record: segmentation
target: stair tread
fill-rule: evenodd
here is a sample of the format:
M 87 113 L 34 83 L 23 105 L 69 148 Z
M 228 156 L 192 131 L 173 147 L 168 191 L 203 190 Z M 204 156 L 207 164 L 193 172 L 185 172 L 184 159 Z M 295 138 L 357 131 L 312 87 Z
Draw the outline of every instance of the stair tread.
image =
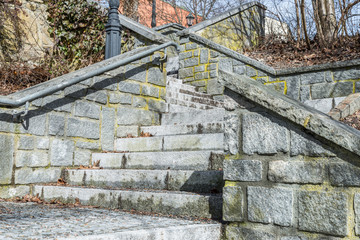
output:
M 220 133 L 224 132 L 224 122 L 203 122 L 205 123 L 188 124 L 170 125 L 150 126 L 140 127 L 140 130 L 144 132 L 152 134 L 154 136 L 173 135 L 194 134 L 218 133 Z
M 7 239 L 24 239 L 25 237 L 31 239 L 72 239 L 77 240 L 84 239 L 117 239 L 150 240 L 161 240 L 165 239 L 180 240 L 186 239 L 213 240 L 220 240 L 221 232 L 221 224 L 214 221 L 200 221 L 192 219 L 176 218 L 165 215 L 163 217 L 155 216 L 150 213 L 146 214 L 134 212 L 114 211 L 106 209 L 98 209 L 82 207 L 80 208 L 73 207 L 69 208 L 61 207 L 54 207 L 57 205 L 49 205 L 29 203 L 24 203 L 2 202 L 2 206 L 9 211 L 2 211 L 2 218 L 12 220 L 6 222 L 7 227 L 0 229 L 0 237 Z M 36 230 L 35 226 L 44 226 L 40 232 Z M 23 227 L 19 233 L 19 226 Z
M 222 199 L 221 194 L 199 194 L 186 192 L 157 190 L 118 190 L 95 188 L 89 188 L 66 186 L 35 185 L 33 189 L 33 195 L 39 194 L 43 200 L 49 201 L 56 199 L 69 203 L 74 203 L 78 201 L 83 205 L 88 205 L 109 208 L 116 208 L 126 210 L 132 210 L 150 212 L 154 212 L 164 214 L 172 214 L 180 216 L 188 216 L 221 219 L 221 205 Z

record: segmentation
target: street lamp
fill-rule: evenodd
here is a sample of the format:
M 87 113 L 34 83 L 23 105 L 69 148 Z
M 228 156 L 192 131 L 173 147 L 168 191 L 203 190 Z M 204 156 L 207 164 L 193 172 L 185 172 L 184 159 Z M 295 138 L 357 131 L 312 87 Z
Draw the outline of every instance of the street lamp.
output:
M 193 20 L 196 18 L 192 15 L 191 11 L 187 17 L 186 16 L 187 24 L 190 28 L 193 24 Z
M 106 36 L 105 55 L 105 59 L 106 59 L 119 55 L 121 52 L 121 27 L 118 14 L 119 2 L 119 0 L 109 0 L 109 5 L 110 9 L 109 12 L 108 22 L 105 27 L 106 31 Z

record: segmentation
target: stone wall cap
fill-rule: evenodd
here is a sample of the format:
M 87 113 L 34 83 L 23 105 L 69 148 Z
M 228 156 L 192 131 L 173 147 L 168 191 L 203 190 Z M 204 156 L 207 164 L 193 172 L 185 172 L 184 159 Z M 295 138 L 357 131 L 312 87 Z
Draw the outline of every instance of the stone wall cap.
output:
M 198 42 L 208 47 L 235 59 L 241 61 L 258 69 L 274 76 L 275 77 L 279 77 L 287 75 L 292 75 L 296 74 L 328 70 L 334 69 L 343 68 L 355 67 L 360 66 L 360 59 L 356 59 L 352 60 L 337 62 L 321 64 L 317 65 L 309 66 L 294 68 L 283 69 L 277 70 L 261 62 L 246 56 L 223 46 L 205 38 L 193 33 L 188 34 L 189 38 Z
M 145 38 L 150 40 L 156 43 L 165 43 L 172 40 L 167 37 L 135 21 L 121 14 L 119 14 L 120 24 L 124 27 L 140 35 Z
M 251 2 L 243 4 L 235 8 L 229 10 L 219 15 L 218 15 L 194 25 L 178 33 L 179 36 L 187 35 L 187 34 L 199 31 L 209 26 L 217 23 L 224 20 L 225 19 L 233 16 L 254 6 L 258 6 L 266 10 L 266 7 L 262 4 L 258 2 L 254 1 L 255 2 Z
M 219 70 L 219 81 L 227 88 L 275 113 L 308 130 L 321 138 L 325 139 L 343 148 L 360 156 L 360 131 L 359 131 L 333 119 L 329 116 L 323 113 L 305 105 L 278 92 L 244 75 L 237 75 Z
M 19 91 L 14 93 L 7 96 L 14 99 L 21 98 L 47 88 L 53 86 L 57 85 L 64 81 L 66 81 L 75 77 L 77 77 L 85 73 L 88 73 L 100 68 L 104 67 L 113 63 L 147 50 L 151 48 L 153 46 L 149 46 L 137 49 L 136 49 L 123 54 L 121 54 L 112 58 L 105 60 L 102 61 L 81 69 L 75 71 L 55 78 L 45 82 L 36 85 Z
M 158 31 L 168 28 L 174 28 L 179 30 L 180 31 L 186 29 L 185 27 L 177 23 L 170 23 L 166 24 L 154 27 L 154 28 L 151 29 L 157 31 Z

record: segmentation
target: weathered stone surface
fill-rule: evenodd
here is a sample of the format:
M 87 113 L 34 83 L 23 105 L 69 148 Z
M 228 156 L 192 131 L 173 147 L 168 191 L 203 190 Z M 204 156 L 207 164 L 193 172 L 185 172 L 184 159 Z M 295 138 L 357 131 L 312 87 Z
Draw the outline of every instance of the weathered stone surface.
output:
M 118 126 L 117 128 L 117 132 L 116 136 L 119 137 L 125 137 L 129 135 L 137 137 L 139 133 L 139 127 L 137 126 Z
M 354 202 L 355 218 L 355 232 L 358 237 L 360 234 L 360 195 L 359 193 L 355 193 L 354 198 Z
M 199 65 L 201 66 L 197 66 L 194 68 L 194 72 L 204 72 L 205 70 L 205 65 Z
M 13 167 L 14 162 L 13 164 L 14 158 L 13 160 L 14 150 L 14 138 L 13 136 L 5 135 L 0 135 L 0 184 L 10 184 L 11 182 L 11 178 Z
M 138 125 L 136 124 L 143 125 L 151 125 L 152 123 L 153 114 L 149 111 L 138 109 L 119 107 L 117 110 L 117 121 L 119 125 Z
M 179 69 L 179 78 L 182 79 L 190 77 L 194 77 L 194 69 L 192 68 L 187 68 L 183 69 Z
M 186 46 L 186 50 L 191 50 L 199 48 L 197 47 L 199 46 L 195 43 L 187 43 Z
M 15 184 L 21 184 L 42 183 L 49 183 L 58 182 L 56 181 L 60 178 L 61 170 L 62 169 L 56 168 L 38 169 L 24 168 L 20 168 L 22 169 L 15 170 Z
M 298 94 L 300 94 L 299 98 L 300 96 L 300 101 L 303 102 L 310 99 L 311 98 L 310 93 L 310 86 L 300 86 L 300 93 Z
M 204 64 L 208 63 L 209 59 L 209 49 L 201 49 L 200 52 L 200 64 Z
M 34 149 L 35 143 L 35 138 L 31 136 L 20 136 L 18 149 L 21 150 L 30 150 Z
M 227 58 L 223 59 L 220 59 L 218 65 L 218 69 L 224 71 L 231 72 L 233 71 L 232 60 L 233 59 Z
M 209 72 L 203 72 L 199 73 L 196 73 L 195 76 L 195 80 L 197 80 L 208 79 L 209 77 Z
M 235 221 L 240 222 L 244 220 L 244 209 L 245 207 L 244 202 L 245 196 L 244 192 L 241 187 L 233 186 L 227 186 L 223 188 L 223 220 L 226 221 Z
M 146 107 L 147 103 L 146 99 L 142 97 L 139 97 L 133 96 L 132 106 L 136 108 L 142 108 Z
M 25 196 L 25 195 L 30 193 L 30 187 L 28 186 L 21 186 L 11 187 L 5 186 L 7 187 L 0 187 L 0 198 L 8 199 L 16 197 L 21 197 Z
M 223 135 L 222 133 L 216 133 L 214 134 L 206 134 L 184 135 L 164 136 L 163 148 L 167 151 L 182 150 L 222 150 L 224 142 Z
M 68 97 L 76 98 L 80 98 L 85 96 L 87 88 L 86 86 L 78 84 L 67 87 L 67 88 L 64 89 L 64 95 Z
M 151 67 L 153 68 L 149 68 L 148 73 L 148 77 L 147 82 L 150 83 L 160 86 L 165 86 L 166 84 L 166 78 L 164 74 L 160 69 L 161 68 L 155 67 Z
M 234 226 L 230 225 L 231 226 L 226 226 L 226 239 L 233 240 L 266 240 L 275 240 L 276 236 L 271 233 L 260 230 L 247 228 L 242 227 L 238 226 Z
M 227 114 L 224 119 L 225 123 L 224 140 L 225 143 L 224 150 L 229 152 L 234 155 L 238 153 L 239 151 L 239 147 L 240 127 L 240 120 L 238 115 L 234 114 Z
M 300 84 L 299 77 L 297 76 L 291 76 L 293 77 L 288 77 L 286 78 L 287 90 L 286 95 L 296 100 L 299 100 L 300 98 L 300 92 L 299 87 L 300 89 Z
M 191 51 L 187 51 L 189 52 L 181 52 L 179 55 L 179 59 L 182 60 L 192 57 L 193 52 Z
M 87 150 L 79 150 L 74 152 L 74 165 L 77 166 L 81 165 L 86 166 L 90 165 L 91 151 Z
M 311 72 L 313 73 L 309 73 L 301 74 L 300 76 L 301 80 L 301 84 L 304 85 L 314 84 L 317 83 L 321 83 L 325 82 L 325 73 L 323 72 Z
M 49 138 L 48 138 L 41 137 L 37 138 L 37 143 L 36 147 L 39 149 L 49 149 L 50 142 Z
M 334 156 L 334 154 L 327 150 L 322 147 L 320 142 L 307 134 L 303 132 L 297 131 L 299 132 L 291 131 L 290 130 L 291 140 L 290 155 L 292 156 L 301 155 L 317 157 L 322 156 Z
M 50 161 L 52 166 L 71 166 L 73 161 L 74 143 L 73 141 L 67 140 L 54 139 L 51 144 L 51 146 Z
M 110 92 L 109 95 L 109 103 L 112 104 L 117 104 L 119 103 L 127 105 L 131 105 L 132 101 L 132 95 L 130 94 L 124 94 L 116 92 Z
M 76 147 L 86 149 L 90 149 L 95 150 L 100 149 L 100 143 L 97 141 L 83 141 L 80 140 L 76 141 Z
M 319 163 L 314 162 L 292 161 L 271 161 L 269 164 L 269 169 L 268 176 L 269 180 L 274 182 L 291 183 L 322 183 L 324 179 L 325 175 L 325 171 L 323 165 Z
M 65 131 L 65 117 L 60 115 L 50 114 L 49 117 L 49 135 L 63 136 Z
M 67 136 L 72 137 L 81 137 L 91 139 L 99 139 L 100 137 L 100 127 L 98 122 L 89 121 L 85 120 L 81 120 L 73 118 L 69 118 L 68 120 L 67 129 Z
M 168 108 L 168 104 L 165 102 L 157 100 L 151 99 L 149 99 L 148 102 L 148 106 L 149 110 L 153 110 L 157 112 L 163 112 L 161 113 L 167 112 Z
M 224 163 L 224 178 L 225 180 L 236 181 L 261 181 L 262 179 L 262 162 L 257 160 L 225 160 Z
M 279 94 L 252 80 L 245 76 L 236 75 L 220 71 L 219 81 L 227 87 L 241 96 L 258 104 L 279 115 L 319 136 L 328 140 L 356 154 L 360 155 L 360 135 L 358 131 L 349 127 L 345 127 L 337 121 L 333 120 L 329 117 L 303 105 L 283 95 Z
M 44 112 L 34 111 L 35 112 L 30 111 L 28 115 L 26 116 L 25 121 L 26 125 L 22 124 L 20 126 L 20 133 L 27 133 L 40 136 L 44 136 L 46 132 L 46 115 Z
M 127 81 L 121 81 L 119 84 L 119 91 L 126 93 L 139 94 L 140 94 L 140 84 Z
M 329 169 L 330 177 L 330 181 L 332 185 L 339 186 L 348 186 L 346 187 L 353 186 L 360 186 L 360 168 L 356 166 L 349 163 L 331 163 Z
M 299 230 L 323 233 L 338 236 L 344 236 L 348 235 L 348 198 L 347 194 L 339 192 L 310 192 L 304 191 L 299 194 L 298 200 L 299 202 Z
M 52 110 L 63 112 L 71 112 L 72 107 L 73 99 L 69 98 L 64 98 L 52 95 L 50 95 L 48 96 L 43 98 L 42 108 L 43 107 Z
M 22 167 L 26 166 L 31 167 L 44 167 L 48 165 L 49 163 L 48 157 L 48 153 L 44 152 L 24 151 L 17 151 L 15 157 L 15 163 L 16 167 Z
M 125 78 L 141 82 L 145 82 L 146 80 L 146 66 L 144 65 L 127 65 L 126 67 Z
M 108 100 L 108 98 L 107 94 L 105 90 L 97 90 L 99 91 L 91 90 L 89 89 L 88 93 L 86 97 L 87 100 L 94 101 L 101 104 L 106 104 Z
M 358 67 L 353 67 L 355 68 L 347 69 L 343 69 L 335 71 L 334 72 L 334 76 L 335 80 L 347 80 L 352 79 L 350 80 L 359 79 L 360 77 L 360 68 Z
M 96 104 L 88 102 L 77 101 L 75 104 L 75 110 L 74 114 L 75 116 L 92 118 L 93 119 L 99 119 L 100 117 L 100 106 Z
M 183 64 L 184 66 L 183 65 L 184 68 L 191 67 L 199 65 L 199 58 L 188 58 L 190 59 L 183 60 Z
M 101 141 L 102 149 L 106 151 L 110 151 L 114 150 L 114 146 L 115 128 L 116 121 L 115 118 L 115 109 L 113 108 L 103 107 L 102 110 L 101 134 Z
M 157 87 L 143 85 L 142 88 L 141 95 L 153 97 L 158 98 L 159 96 L 159 88 L 155 88 Z
M 120 138 L 115 141 L 115 150 L 118 151 L 143 152 L 146 151 L 160 151 L 162 150 L 163 138 L 161 137 L 144 137 L 142 138 Z
M 289 138 L 288 133 L 286 127 L 282 126 L 277 120 L 265 114 L 262 115 L 258 114 L 244 114 L 243 119 L 243 151 L 247 154 L 252 154 L 256 153 L 261 154 L 275 154 L 278 152 L 288 152 Z
M 282 226 L 291 226 L 294 212 L 293 211 L 293 191 L 289 189 L 281 188 L 250 187 L 249 186 L 247 190 L 248 200 L 248 219 L 253 222 L 270 223 L 276 224 Z
M 254 77 L 257 76 L 257 70 L 254 68 L 247 65 L 246 68 L 246 75 L 250 77 Z

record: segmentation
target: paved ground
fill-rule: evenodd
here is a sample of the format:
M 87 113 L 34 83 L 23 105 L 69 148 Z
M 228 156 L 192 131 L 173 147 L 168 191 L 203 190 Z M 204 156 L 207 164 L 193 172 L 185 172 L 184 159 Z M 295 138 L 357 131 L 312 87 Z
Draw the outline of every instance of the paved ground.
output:
M 33 203 L 22 203 L 0 202 L 0 239 L 71 239 L 75 238 L 86 239 L 93 239 L 93 235 L 104 236 L 96 239 L 114 239 L 115 234 L 134 232 L 140 232 L 148 230 L 153 231 L 157 228 L 170 229 L 174 227 L 196 227 L 204 225 L 202 222 L 151 216 L 135 215 L 118 211 L 102 209 L 80 208 L 61 208 L 52 206 Z M 128 239 L 141 239 L 140 235 L 135 238 L 125 238 Z

